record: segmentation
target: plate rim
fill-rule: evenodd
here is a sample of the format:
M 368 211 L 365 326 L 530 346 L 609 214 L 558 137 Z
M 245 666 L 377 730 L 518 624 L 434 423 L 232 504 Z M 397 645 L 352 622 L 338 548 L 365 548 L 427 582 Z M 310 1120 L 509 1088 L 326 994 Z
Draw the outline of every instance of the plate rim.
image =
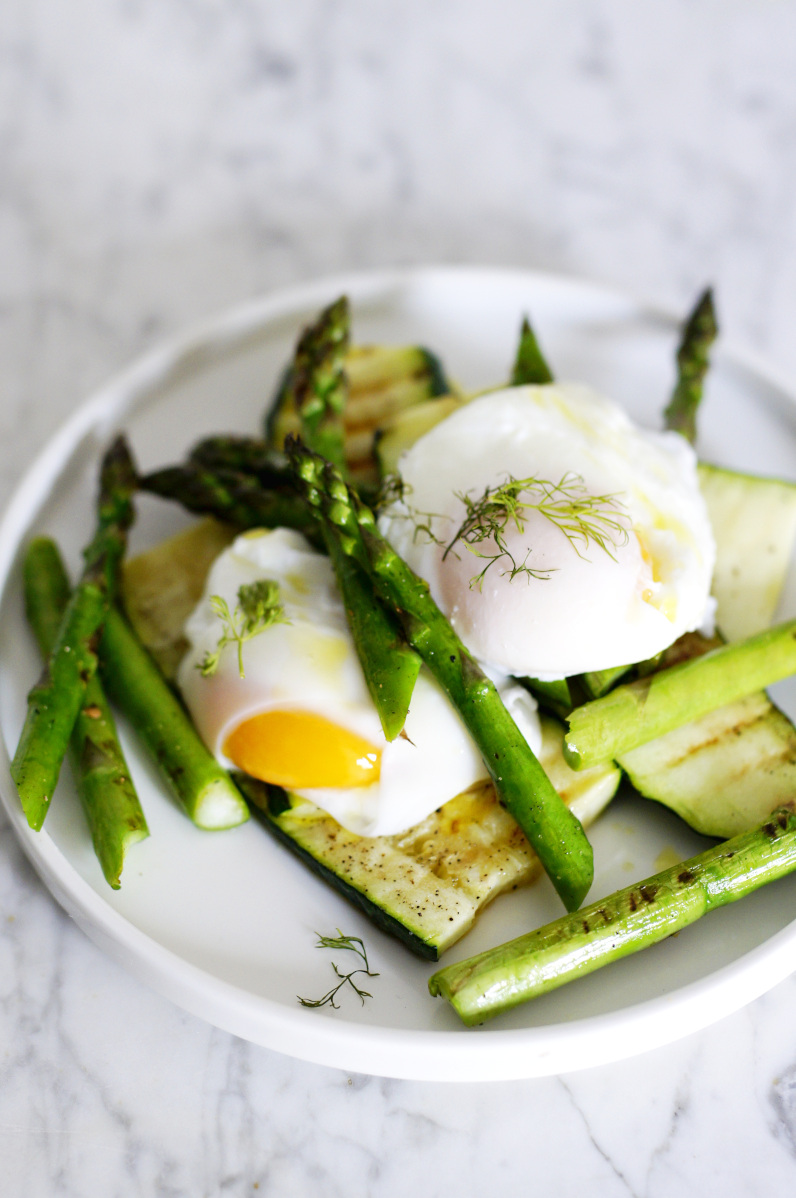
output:
M 423 1081 L 519 1080 L 602 1065 L 662 1046 L 714 1023 L 766 992 L 796 969 L 796 920 L 716 972 L 667 994 L 599 1015 L 538 1027 L 429 1030 L 389 1028 L 336 1020 L 321 1012 L 307 1012 L 241 988 L 184 959 L 112 907 L 81 876 L 45 830 L 36 834 L 27 826 L 9 771 L 10 764 L 4 738 L 0 735 L 0 799 L 18 842 L 49 892 L 92 941 L 139 980 L 184 1009 L 229 1032 L 263 1046 L 311 1062 L 344 1070 Z M 147 388 L 153 396 L 193 359 L 210 361 L 240 345 L 260 327 L 346 291 L 356 300 L 432 279 L 469 278 L 561 288 L 632 308 L 640 316 L 677 328 L 679 319 L 663 308 L 615 288 L 567 274 L 502 267 L 442 265 L 331 275 L 250 299 L 193 324 L 142 355 L 89 395 L 50 438 L 18 482 L 0 520 L 0 600 L 6 595 L 24 539 L 74 452 L 89 434 L 107 434 L 127 413 L 146 404 Z M 794 386 L 753 351 L 722 343 L 721 360 L 750 372 L 796 409 Z

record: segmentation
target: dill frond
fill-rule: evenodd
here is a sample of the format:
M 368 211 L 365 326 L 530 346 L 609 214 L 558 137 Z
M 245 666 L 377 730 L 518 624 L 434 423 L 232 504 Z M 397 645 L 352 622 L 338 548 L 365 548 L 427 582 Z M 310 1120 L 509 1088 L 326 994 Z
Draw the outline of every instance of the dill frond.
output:
M 584 551 L 593 543 L 615 561 L 615 549 L 627 542 L 628 534 L 623 518 L 625 508 L 616 494 L 593 495 L 586 488 L 582 476 L 567 472 L 557 484 L 534 476 L 519 480 L 509 475 L 503 483 L 485 489 L 480 497 L 474 499 L 470 493 L 457 492 L 456 497 L 465 505 L 466 515 L 454 536 L 445 547 L 443 560 L 461 543 L 476 556 L 485 560 L 487 565 L 471 580 L 470 586 L 481 588 L 486 574 L 493 565 L 502 561 L 505 567 L 501 572 L 513 580 L 517 575 L 548 580 L 555 568 L 536 570 L 527 564 L 530 548 L 522 561 L 517 561 L 506 544 L 506 531 L 512 524 L 518 532 L 524 531 L 526 514 L 531 511 L 538 512 L 562 531 L 578 556 L 586 560 Z M 482 548 L 488 541 L 494 550 Z
M 387 506 L 402 505 L 405 510 L 394 510 L 390 512 L 390 518 L 396 520 L 410 520 L 414 526 L 413 542 L 417 543 L 419 537 L 424 536 L 428 542 L 440 545 L 445 544 L 434 531 L 432 525 L 433 519 L 446 519 L 439 513 L 419 511 L 406 498 L 412 494 L 413 488 L 397 474 L 390 474 L 382 481 L 376 503 L 377 510 Z
M 363 962 L 363 966 L 358 967 L 346 973 L 342 972 L 333 961 L 332 966 L 335 976 L 339 979 L 338 983 L 319 999 L 306 999 L 297 995 L 299 1003 L 303 1006 L 313 1008 L 329 1005 L 334 1009 L 339 1009 L 339 1004 L 334 1001 L 339 991 L 347 984 L 355 991 L 363 1006 L 366 999 L 373 996 L 356 984 L 353 979 L 360 974 L 370 977 L 379 977 L 378 972 L 370 971 L 366 948 L 361 938 L 345 936 L 338 927 L 336 937 L 330 937 L 315 933 L 318 937 L 315 947 L 348 950 L 357 954 Z
M 389 505 L 404 501 L 407 494 L 411 493 L 412 488 L 404 481 L 398 473 L 390 473 L 382 479 L 376 496 L 374 505 L 377 510 Z
M 235 643 L 237 648 L 239 676 L 245 678 L 242 654 L 243 644 L 276 623 L 288 623 L 279 595 L 279 585 L 275 580 L 263 579 L 240 587 L 237 594 L 238 602 L 234 612 L 230 612 L 229 606 L 222 596 L 215 595 L 210 598 L 211 608 L 221 621 L 223 630 L 215 651 L 206 653 L 199 667 L 203 676 L 213 675 L 218 667 L 222 651 L 227 644 Z

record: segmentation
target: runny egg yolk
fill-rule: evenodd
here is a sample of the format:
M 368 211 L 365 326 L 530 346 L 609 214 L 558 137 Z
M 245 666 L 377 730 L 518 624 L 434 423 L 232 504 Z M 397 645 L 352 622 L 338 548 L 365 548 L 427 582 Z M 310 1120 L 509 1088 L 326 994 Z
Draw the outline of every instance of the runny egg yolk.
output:
M 371 742 L 317 714 L 301 710 L 277 710 L 260 713 L 241 722 L 228 736 L 222 751 L 239 769 L 256 778 L 291 789 L 335 788 L 366 786 L 378 781 L 380 776 L 381 753 Z

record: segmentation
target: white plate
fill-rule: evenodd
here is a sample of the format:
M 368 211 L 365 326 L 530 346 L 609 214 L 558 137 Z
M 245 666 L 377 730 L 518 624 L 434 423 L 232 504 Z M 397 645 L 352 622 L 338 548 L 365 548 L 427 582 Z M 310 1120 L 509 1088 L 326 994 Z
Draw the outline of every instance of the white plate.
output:
M 161 993 L 222 1028 L 273 1049 L 342 1069 L 418 1079 L 479 1080 L 527 1077 L 591 1066 L 657 1046 L 708 1024 L 756 997 L 796 968 L 796 877 L 781 881 L 661 944 L 474 1030 L 464 1030 L 447 1003 L 426 993 L 431 969 L 377 931 L 254 823 L 220 835 L 197 832 L 165 795 L 151 769 L 125 738 L 152 835 L 130 853 L 120 893 L 107 888 L 93 857 L 71 780 L 62 779 L 43 833 L 35 834 L 26 825 L 8 774 L 6 748 L 15 745 L 23 718 L 25 694 L 40 665 L 22 615 L 18 552 L 32 532 L 45 531 L 57 537 L 74 568 L 89 530 L 98 456 L 114 430 L 125 427 L 144 469 L 178 459 L 196 438 L 218 430 L 254 431 L 301 325 L 342 290 L 352 297 L 356 341 L 420 342 L 438 351 L 455 378 L 472 389 L 507 377 L 521 316 L 530 311 L 557 376 L 585 381 L 622 401 L 641 422 L 656 428 L 673 379 L 674 322 L 600 288 L 542 275 L 465 268 L 424 270 L 329 280 L 247 305 L 143 360 L 93 398 L 52 441 L 23 481 L 0 527 L 0 576 L 4 584 L 0 625 L 0 706 L 3 802 L 25 850 L 52 894 L 96 943 Z M 791 395 L 758 367 L 723 348 L 716 353 L 702 418 L 701 451 L 706 460 L 796 479 L 796 411 Z M 594 831 L 597 897 L 698 850 L 705 844 L 667 811 L 629 796 L 620 797 Z M 376 971 L 364 1008 L 350 991 L 338 1011 L 303 1009 L 295 997 L 321 995 L 332 981 L 331 962 L 346 956 L 315 949 L 315 931 L 332 935 L 337 928 L 365 938 Z M 445 960 L 461 958 L 545 921 L 561 911 L 547 882 L 497 901 Z M 173 506 L 146 499 L 132 540 L 136 549 L 180 527 L 185 519 Z

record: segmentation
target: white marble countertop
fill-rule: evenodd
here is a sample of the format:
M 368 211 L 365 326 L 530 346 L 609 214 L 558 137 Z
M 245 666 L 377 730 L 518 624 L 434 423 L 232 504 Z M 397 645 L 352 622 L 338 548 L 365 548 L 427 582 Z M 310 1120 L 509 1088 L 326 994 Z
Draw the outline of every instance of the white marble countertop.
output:
M 166 334 L 248 296 L 334 271 L 423 262 L 513 264 L 593 277 L 683 311 L 706 280 L 716 287 L 724 330 L 796 381 L 796 7 L 785 0 L 654 0 L 642 6 L 614 0 L 501 0 L 487 7 L 476 0 L 296 0 L 292 3 L 207 0 L 6 0 L 0 12 L 0 498 L 4 503 L 42 441 L 95 385 Z M 436 1085 L 354 1076 L 294 1061 L 217 1031 L 145 989 L 90 944 L 43 889 L 0 819 L 0 1190 L 11 1198 L 251 1195 L 541 1194 L 663 1197 L 705 1189 L 725 1196 L 792 1194 L 796 1179 L 796 976 L 714 1028 L 643 1057 L 565 1077 L 486 1085 Z

